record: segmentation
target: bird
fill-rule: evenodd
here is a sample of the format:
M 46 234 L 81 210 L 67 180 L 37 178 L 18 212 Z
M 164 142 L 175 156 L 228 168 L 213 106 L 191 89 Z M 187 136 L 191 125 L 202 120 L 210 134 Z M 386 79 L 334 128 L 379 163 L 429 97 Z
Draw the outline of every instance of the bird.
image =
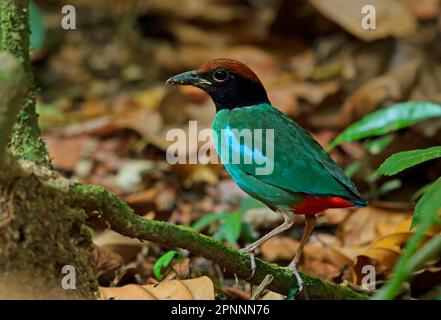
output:
M 312 135 L 293 120 L 271 104 L 265 88 L 256 74 L 247 65 L 232 59 L 213 59 L 204 63 L 197 69 L 178 74 L 168 79 L 166 83 L 172 85 L 190 85 L 204 90 L 214 102 L 216 112 L 212 125 L 215 146 L 221 161 L 232 178 L 240 188 L 254 198 L 262 202 L 275 212 L 280 213 L 284 219 L 283 223 L 256 241 L 240 250 L 251 255 L 251 277 L 255 274 L 256 267 L 254 256 L 256 250 L 265 242 L 294 226 L 296 215 L 305 215 L 305 225 L 298 249 L 288 266 L 293 272 L 301 292 L 304 283 L 297 269 L 303 250 L 316 224 L 316 215 L 329 208 L 365 207 L 368 202 L 362 198 L 354 183 L 334 161 Z M 243 139 L 236 134 L 244 129 L 260 133 L 267 132 L 266 138 L 260 142 L 260 149 L 247 139 Z M 263 162 L 270 171 L 258 174 Z M 236 156 L 240 159 L 252 158 L 256 161 L 231 161 Z M 226 152 L 226 147 L 230 147 L 230 152 Z

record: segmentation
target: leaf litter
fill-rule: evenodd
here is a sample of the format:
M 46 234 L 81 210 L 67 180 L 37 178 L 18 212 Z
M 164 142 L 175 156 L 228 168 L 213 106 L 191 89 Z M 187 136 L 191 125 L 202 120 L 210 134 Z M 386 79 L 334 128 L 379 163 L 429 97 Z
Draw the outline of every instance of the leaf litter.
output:
M 293 1 L 278 1 L 256 7 L 244 5 L 242 1 L 230 1 L 228 5 L 217 1 L 191 1 L 184 7 L 176 1 L 140 1 L 136 16 L 131 15 L 128 2 L 122 2 L 113 10 L 109 10 L 110 0 L 91 1 L 77 0 L 78 13 L 83 21 L 92 21 L 99 10 L 102 19 L 89 27 L 94 31 L 66 33 L 58 43 L 49 44 L 45 54 L 33 57 L 45 61 L 37 66 L 37 78 L 44 88 L 39 98 L 39 110 L 45 138 L 55 167 L 74 180 L 102 185 L 119 195 L 141 216 L 191 226 L 213 213 L 226 212 L 229 218 L 213 219 L 197 230 L 220 239 L 236 249 L 281 223 L 281 217 L 256 204 L 240 210 L 246 196 L 232 181 L 221 165 L 168 164 L 165 160 L 169 143 L 164 136 L 170 128 L 188 131 L 188 120 L 198 120 L 198 130 L 209 128 L 215 111 L 212 103 L 202 91 L 190 87 L 167 89 L 163 83 L 170 74 L 194 68 L 210 58 L 227 57 L 245 61 L 261 78 L 275 105 L 310 131 L 325 148 L 349 124 L 373 111 L 407 100 L 441 102 L 437 88 L 439 48 L 433 48 L 441 28 L 436 20 L 441 8 L 435 0 L 372 1 L 378 8 L 383 24 L 373 33 L 360 32 L 359 1 L 310 1 L 302 5 Z M 362 264 L 371 263 L 377 265 L 379 283 L 392 275 L 394 265 L 412 231 L 407 230 L 413 208 L 405 206 L 414 192 L 441 174 L 441 168 L 438 164 L 422 163 L 418 174 L 405 172 L 398 175 L 401 187 L 384 193 L 377 192 L 388 178 L 371 176 L 379 165 L 393 152 L 414 148 L 413 140 L 401 137 L 407 133 L 418 136 L 418 148 L 427 148 L 441 141 L 439 121 L 430 120 L 418 125 L 401 129 L 389 146 L 371 153 L 360 143 L 343 144 L 333 149 L 330 154 L 343 168 L 358 162 L 352 177 L 364 194 L 373 200 L 367 208 L 328 210 L 319 217 L 317 229 L 306 246 L 300 269 L 312 275 L 337 283 L 360 284 Z M 95 258 L 99 273 L 100 299 L 251 299 L 251 288 L 245 280 L 238 281 L 207 259 L 184 252 L 181 259 L 171 259 L 167 264 L 168 273 L 160 283 L 154 276 L 154 265 L 166 253 L 177 249 L 120 237 L 107 231 L 102 221 L 96 219 L 91 222 L 94 228 Z M 300 216 L 294 228 L 263 245 L 259 253 L 264 260 L 285 264 L 289 262 L 298 246 L 303 222 Z M 427 284 L 439 278 L 439 260 L 421 269 L 414 285 L 421 294 L 430 289 Z M 49 5 L 41 5 L 49 17 L 60 14 Z M 132 29 L 118 28 L 118 21 L 126 18 Z M 267 290 L 262 299 L 285 298 Z M 49 22 L 47 27 L 50 32 L 59 32 L 59 26 Z M 426 240 L 440 232 L 432 229 Z M 202 144 L 196 144 L 190 152 L 197 152 Z M 250 25 L 250 17 L 260 22 Z

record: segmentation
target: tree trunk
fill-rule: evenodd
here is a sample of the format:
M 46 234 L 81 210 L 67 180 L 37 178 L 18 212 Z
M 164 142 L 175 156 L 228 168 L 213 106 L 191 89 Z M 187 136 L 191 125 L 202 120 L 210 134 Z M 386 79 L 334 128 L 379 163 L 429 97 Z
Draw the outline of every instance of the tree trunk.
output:
M 93 298 L 97 288 L 96 275 L 92 253 L 91 231 L 85 224 L 87 216 L 85 211 L 70 205 L 68 195 L 62 193 L 33 173 L 40 169 L 30 162 L 19 164 L 7 155 L 0 173 L 0 298 L 56 298 Z M 63 289 L 62 280 L 67 275 L 70 279 L 69 284 L 74 284 L 75 288 Z M 66 264 L 74 267 L 75 273 L 63 274 L 63 268 Z

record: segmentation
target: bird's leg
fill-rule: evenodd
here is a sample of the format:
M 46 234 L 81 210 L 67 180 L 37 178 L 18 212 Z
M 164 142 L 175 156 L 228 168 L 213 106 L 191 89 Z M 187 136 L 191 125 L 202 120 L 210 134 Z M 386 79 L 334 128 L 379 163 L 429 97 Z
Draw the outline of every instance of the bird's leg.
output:
M 299 290 L 302 291 L 303 289 L 303 281 L 296 267 L 302 255 L 304 247 L 308 241 L 311 234 L 316 224 L 316 219 L 315 215 L 305 215 L 305 226 L 303 234 L 300 243 L 299 247 L 296 253 L 294 258 L 288 266 L 294 273 L 296 277 L 299 286 Z
M 242 249 L 240 250 L 243 252 L 252 252 L 259 247 L 265 242 L 282 232 L 290 228 L 291 228 L 295 221 L 295 217 L 293 213 L 288 211 L 286 212 L 281 212 L 284 218 L 284 223 L 274 229 L 259 239 Z
M 251 260 L 251 269 L 252 273 L 249 279 L 253 277 L 256 269 L 256 266 L 254 256 L 254 251 L 265 242 L 284 231 L 292 227 L 295 221 L 295 217 L 293 213 L 289 211 L 281 212 L 284 218 L 283 224 L 274 229 L 256 241 L 242 249 L 239 251 L 242 252 L 249 253 Z

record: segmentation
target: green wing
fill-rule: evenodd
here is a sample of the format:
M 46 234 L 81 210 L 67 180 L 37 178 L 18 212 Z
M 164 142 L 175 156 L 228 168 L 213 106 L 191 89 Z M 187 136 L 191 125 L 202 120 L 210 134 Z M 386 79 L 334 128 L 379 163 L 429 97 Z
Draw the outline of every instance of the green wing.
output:
M 247 164 L 242 161 L 232 164 L 231 160 L 233 156 L 243 157 L 252 150 L 252 146 L 239 138 L 240 148 L 233 148 L 228 164 L 224 164 L 228 171 L 240 171 L 255 178 L 264 183 L 273 186 L 295 193 L 304 193 L 314 195 L 333 195 L 347 198 L 356 202 L 361 198 L 355 186 L 342 170 L 329 156 L 311 135 L 289 118 L 268 103 L 255 106 L 219 111 L 212 126 L 218 136 L 217 147 L 219 152 L 221 139 L 231 139 L 231 130 L 254 129 L 274 129 L 274 139 L 267 140 L 263 139 L 262 147 L 263 155 L 267 156 L 270 149 L 274 150 L 274 157 L 266 157 L 266 166 L 273 167 L 272 173 L 266 175 L 256 174 L 256 169 L 262 167 L 255 163 Z

